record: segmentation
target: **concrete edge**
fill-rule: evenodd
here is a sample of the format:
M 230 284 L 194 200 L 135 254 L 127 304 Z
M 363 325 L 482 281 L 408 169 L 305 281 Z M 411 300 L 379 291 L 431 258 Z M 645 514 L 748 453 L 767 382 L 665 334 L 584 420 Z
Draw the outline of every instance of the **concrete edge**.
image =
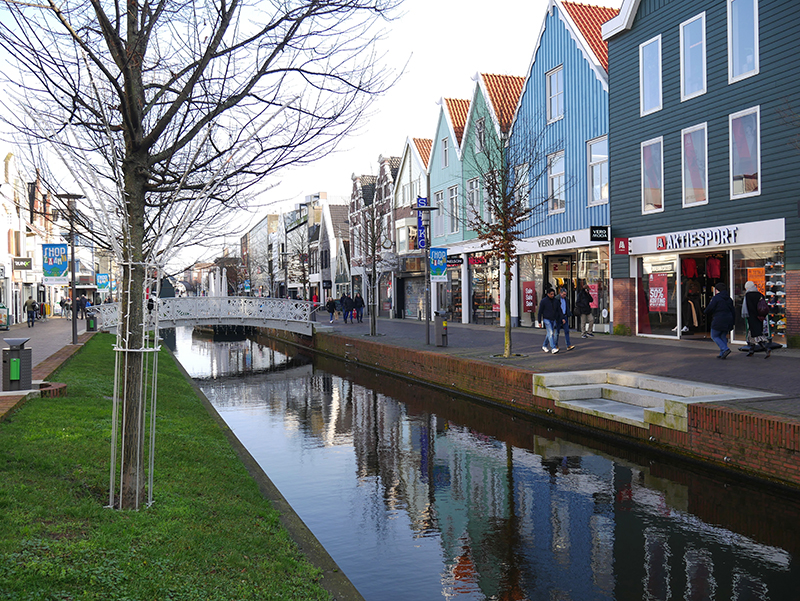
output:
M 208 412 L 221 428 L 250 475 L 254 478 L 262 494 L 278 512 L 281 523 L 286 529 L 301 551 L 312 564 L 322 571 L 323 576 L 318 583 L 331 595 L 332 601 L 365 601 L 363 597 L 307 526 L 297 514 L 261 467 L 221 417 L 210 401 L 169 349 L 162 347 L 169 352 L 182 375 L 190 384 Z

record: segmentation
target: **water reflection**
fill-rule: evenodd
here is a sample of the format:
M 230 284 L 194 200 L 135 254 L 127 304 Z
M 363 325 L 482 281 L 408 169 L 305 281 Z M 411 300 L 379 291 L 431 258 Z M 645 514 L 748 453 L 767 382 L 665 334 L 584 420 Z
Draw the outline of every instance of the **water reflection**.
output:
M 251 356 L 270 357 L 270 367 L 281 371 L 202 382 L 202 386 L 221 414 L 360 591 L 368 600 L 449 599 L 551 600 L 636 599 L 798 599 L 798 500 L 669 463 L 587 437 L 570 433 L 334 360 L 316 358 L 313 367 L 280 346 L 252 344 Z M 218 356 L 215 364 L 239 364 L 240 348 L 216 343 L 210 353 L 233 354 L 227 361 Z M 179 343 L 178 353 L 182 362 L 195 351 Z

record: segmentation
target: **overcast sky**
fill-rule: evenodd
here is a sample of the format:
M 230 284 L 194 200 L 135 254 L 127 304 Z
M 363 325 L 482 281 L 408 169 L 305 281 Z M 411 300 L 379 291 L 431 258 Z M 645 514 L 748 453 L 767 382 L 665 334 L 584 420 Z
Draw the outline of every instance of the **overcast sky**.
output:
M 470 99 L 474 88 L 473 77 L 477 72 L 525 76 L 548 4 L 547 0 L 405 0 L 402 7 L 403 16 L 386 25 L 389 30 L 385 45 L 388 62 L 398 70 L 408 61 L 405 73 L 400 82 L 373 107 L 374 114 L 359 136 L 345 139 L 336 153 L 312 165 L 285 172 L 274 180 L 281 184 L 269 191 L 261 201 L 273 202 L 286 199 L 298 201 L 306 195 L 321 191 L 350 198 L 352 174 L 377 174 L 378 155 L 401 156 L 407 137 L 430 138 L 434 136 L 438 110 L 437 101 L 442 97 Z M 622 0 L 583 0 L 583 3 L 619 8 Z

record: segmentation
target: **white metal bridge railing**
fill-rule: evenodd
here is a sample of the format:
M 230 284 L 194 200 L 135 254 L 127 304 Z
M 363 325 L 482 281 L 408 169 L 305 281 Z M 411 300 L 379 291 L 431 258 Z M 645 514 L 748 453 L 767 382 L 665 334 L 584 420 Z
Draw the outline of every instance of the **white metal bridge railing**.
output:
M 157 316 L 159 328 L 202 325 L 237 325 L 276 328 L 304 334 L 311 334 L 314 308 L 314 303 L 302 300 L 256 297 L 179 297 L 156 299 L 152 310 L 146 311 L 148 315 L 148 326 L 154 326 Z M 99 325 L 102 329 L 111 330 L 119 324 L 119 303 L 111 303 L 91 307 L 99 317 Z

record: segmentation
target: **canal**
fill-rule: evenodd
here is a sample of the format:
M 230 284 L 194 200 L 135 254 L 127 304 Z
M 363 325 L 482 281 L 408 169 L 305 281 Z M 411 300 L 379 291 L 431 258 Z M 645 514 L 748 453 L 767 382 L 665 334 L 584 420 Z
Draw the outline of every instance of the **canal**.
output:
M 567 430 L 327 358 L 297 354 L 294 349 L 265 339 L 216 342 L 186 328 L 177 330 L 176 355 L 238 437 L 367 601 L 466 600 L 775 600 L 800 599 L 800 497 Z

